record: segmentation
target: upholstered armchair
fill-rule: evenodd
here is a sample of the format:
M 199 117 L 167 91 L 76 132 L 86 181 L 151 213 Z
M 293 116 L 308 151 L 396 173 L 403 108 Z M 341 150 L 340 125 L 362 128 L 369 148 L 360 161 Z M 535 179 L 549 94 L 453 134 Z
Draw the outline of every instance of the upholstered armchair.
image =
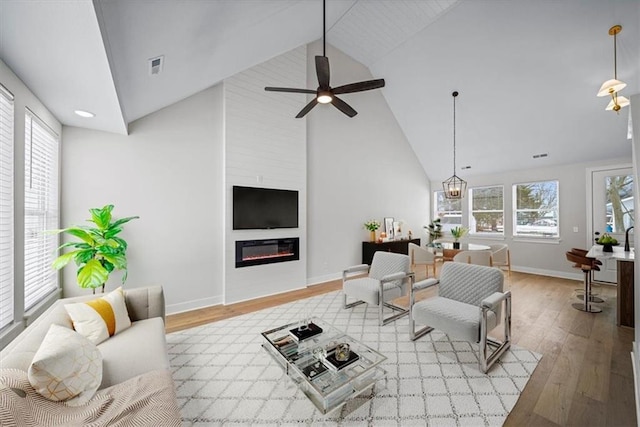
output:
M 485 373 L 511 345 L 511 291 L 504 291 L 504 277 L 500 269 L 472 264 L 448 262 L 442 266 L 439 280 L 428 279 L 415 283 L 410 290 L 410 312 L 409 316 L 410 338 L 415 340 L 435 329 L 440 330 L 452 338 L 479 344 L 479 367 Z M 417 290 L 429 288 L 438 284 L 438 296 L 415 302 L 415 294 Z M 504 340 L 500 342 L 486 335 L 500 323 L 501 315 L 504 328 Z M 416 324 L 428 325 L 417 331 Z
M 489 266 L 489 267 L 493 266 L 492 253 L 488 250 L 483 250 L 479 251 L 462 251 L 456 254 L 453 258 L 453 262 L 461 262 L 471 264 Z
M 431 265 L 433 272 L 433 276 L 436 277 L 436 266 L 435 262 L 436 256 L 433 252 L 428 251 L 427 249 L 412 243 L 408 243 L 408 249 L 410 260 L 411 268 L 415 273 L 415 266 L 420 265 L 424 265 L 427 278 L 429 275 L 429 268 Z
M 410 270 L 410 258 L 406 255 L 379 251 L 374 253 L 371 266 L 363 264 L 347 268 L 343 272 L 343 307 L 346 309 L 365 303 L 378 306 L 379 322 L 381 326 L 409 313 L 408 309 L 389 303 L 394 299 L 405 295 L 414 283 L 414 275 Z M 399 312 L 384 319 L 383 307 L 386 307 Z M 356 299 L 356 301 L 348 304 L 347 297 Z M 363 277 L 364 273 L 368 273 L 367 277 Z
M 491 250 L 492 254 L 492 258 L 493 266 L 500 267 L 506 267 L 510 278 L 511 274 L 510 252 L 507 244 L 498 244 L 494 245 L 490 245 Z

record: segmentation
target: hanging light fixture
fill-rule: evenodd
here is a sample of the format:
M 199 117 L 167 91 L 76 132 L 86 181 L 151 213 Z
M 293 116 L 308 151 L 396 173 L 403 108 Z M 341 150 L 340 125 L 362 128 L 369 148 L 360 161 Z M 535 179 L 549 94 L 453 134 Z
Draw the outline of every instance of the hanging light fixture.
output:
M 607 96 L 611 96 L 611 100 L 605 109 L 608 111 L 612 110 L 618 112 L 621 108 L 629 105 L 630 101 L 626 97 L 617 95 L 619 91 L 626 87 L 627 84 L 617 79 L 617 34 L 621 33 L 622 27 L 619 25 L 615 25 L 610 28 L 608 33 L 614 37 L 614 78 L 604 82 L 597 94 L 598 97 Z
M 452 94 L 453 98 L 453 175 L 442 183 L 446 199 L 461 199 L 465 194 L 467 183 L 456 175 L 456 168 L 455 164 L 456 154 L 456 140 L 455 135 L 456 115 L 455 100 L 459 93 L 455 90 Z

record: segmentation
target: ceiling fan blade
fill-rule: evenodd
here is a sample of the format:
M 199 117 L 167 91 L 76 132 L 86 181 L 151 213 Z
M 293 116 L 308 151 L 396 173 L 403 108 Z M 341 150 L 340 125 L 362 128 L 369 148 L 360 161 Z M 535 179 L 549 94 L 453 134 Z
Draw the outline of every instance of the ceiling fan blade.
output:
M 333 95 L 331 103 L 338 109 L 345 114 L 350 117 L 354 117 L 357 113 L 354 109 L 345 102 Z
M 330 80 L 330 71 L 328 58 L 325 56 L 315 56 L 316 65 L 316 69 L 319 87 L 323 89 L 328 89 Z
M 283 92 L 292 93 L 293 93 L 317 94 L 315 90 L 305 89 L 292 88 L 270 87 L 265 87 L 265 91 Z
M 305 106 L 296 116 L 296 118 L 301 118 L 303 117 L 312 109 L 318 104 L 317 98 L 315 98 Z
M 378 79 L 372 80 L 359 82 L 345 85 L 333 88 L 333 94 L 343 94 L 364 91 L 381 88 L 385 86 L 385 82 L 384 79 Z

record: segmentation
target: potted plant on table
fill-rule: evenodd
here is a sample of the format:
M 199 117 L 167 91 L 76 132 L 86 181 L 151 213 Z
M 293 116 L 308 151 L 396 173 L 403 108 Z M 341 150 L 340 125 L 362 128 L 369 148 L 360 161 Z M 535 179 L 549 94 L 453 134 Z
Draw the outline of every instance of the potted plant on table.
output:
M 460 244 L 459 239 L 463 237 L 467 232 L 468 230 L 464 227 L 460 226 L 456 226 L 451 229 L 451 233 L 454 239 L 453 245 L 454 249 L 460 249 Z
M 80 241 L 64 243 L 57 249 L 70 248 L 75 249 L 61 255 L 53 262 L 52 267 L 59 270 L 73 260 L 78 267 L 77 274 L 78 285 L 83 288 L 92 288 L 95 295 L 95 288 L 101 287 L 103 292 L 110 273 L 116 270 L 124 271 L 122 283 L 126 282 L 127 274 L 127 265 L 126 252 L 128 245 L 126 241 L 118 236 L 122 229 L 122 225 L 140 217 L 134 216 L 113 220 L 112 215 L 113 205 L 107 205 L 102 208 L 90 208 L 91 219 L 87 220 L 95 226 L 75 226 L 53 231 L 57 233 L 67 233 L 80 239 Z
M 438 244 L 433 242 L 442 237 L 442 226 L 440 218 L 437 218 L 430 222 L 428 226 L 424 226 L 424 227 L 429 235 L 429 242 L 427 246 L 434 247 Z
M 364 223 L 364 228 L 365 228 L 370 231 L 370 238 L 371 242 L 376 242 L 376 230 L 380 228 L 380 222 L 376 220 L 370 220 Z

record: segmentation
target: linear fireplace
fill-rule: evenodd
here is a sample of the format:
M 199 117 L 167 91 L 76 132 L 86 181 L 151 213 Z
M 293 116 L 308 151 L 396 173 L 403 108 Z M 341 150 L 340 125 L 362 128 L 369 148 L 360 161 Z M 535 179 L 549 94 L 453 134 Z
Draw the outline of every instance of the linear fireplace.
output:
M 281 239 L 270 239 L 258 240 L 236 241 L 236 268 L 275 263 L 299 260 L 299 238 L 285 238 Z

